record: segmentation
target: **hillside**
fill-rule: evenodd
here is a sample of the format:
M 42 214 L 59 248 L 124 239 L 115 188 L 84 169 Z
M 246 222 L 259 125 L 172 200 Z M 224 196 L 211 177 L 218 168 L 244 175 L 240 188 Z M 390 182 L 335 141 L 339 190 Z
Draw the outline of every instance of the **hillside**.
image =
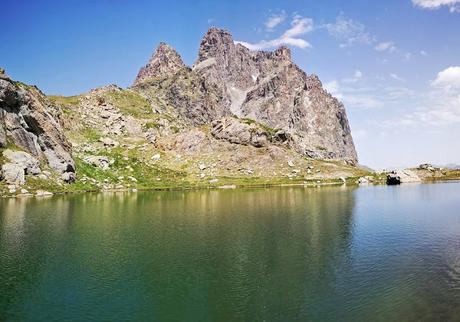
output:
M 39 190 L 54 192 L 205 187 L 225 187 L 293 183 L 306 184 L 356 182 L 358 177 L 370 174 L 367 170 L 357 167 L 357 158 L 344 106 L 323 89 L 318 77 L 306 74 L 292 61 L 289 48 L 281 47 L 273 52 L 255 52 L 235 43 L 227 31 L 211 28 L 202 39 L 197 59 L 192 67 L 186 66 L 177 52 L 168 45 L 161 43 L 146 65 L 141 68 L 132 86 L 124 89 L 112 84 L 77 96 L 45 96 L 38 88 L 14 81 L 3 73 L 0 79 L 0 105 L 2 116 L 0 124 L 0 141 L 2 172 L 0 187 L 3 195 L 35 193 Z

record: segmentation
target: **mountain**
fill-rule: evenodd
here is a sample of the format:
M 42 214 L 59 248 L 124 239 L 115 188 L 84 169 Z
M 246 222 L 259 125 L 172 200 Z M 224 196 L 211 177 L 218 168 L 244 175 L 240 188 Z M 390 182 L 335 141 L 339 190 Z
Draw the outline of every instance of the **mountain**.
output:
M 147 66 L 142 68 L 132 86 L 139 88 L 155 86 L 157 91 L 161 90 L 155 82 L 160 78 L 178 77 L 178 81 L 164 95 L 170 104 L 180 109 L 179 113 L 193 124 L 202 124 L 211 122 L 225 116 L 235 116 L 239 118 L 249 118 L 271 128 L 282 131 L 288 145 L 299 153 L 314 158 L 346 160 L 353 164 L 357 164 L 357 156 L 344 106 L 336 99 L 324 90 L 318 77 L 314 75 L 306 75 L 297 65 L 292 62 L 290 50 L 286 47 L 281 47 L 274 52 L 252 51 L 239 44 L 235 44 L 230 33 L 222 29 L 211 28 L 201 41 L 198 57 L 191 70 L 186 68 L 179 56 L 171 47 L 161 44 Z M 198 102 L 192 102 L 188 97 L 188 93 L 200 96 Z M 185 78 L 189 81 L 184 85 Z
M 292 60 L 289 48 L 281 47 L 272 52 L 251 50 L 234 42 L 230 33 L 213 27 L 206 33 L 201 42 L 197 58 L 193 66 L 186 66 L 178 53 L 169 45 L 161 43 L 128 89 L 124 89 L 111 84 L 73 97 L 46 96 L 35 87 L 11 80 L 4 73 L 0 78 L 0 164 L 2 168 L 0 192 L 14 195 L 18 186 L 31 192 L 44 187 L 48 190 L 65 191 L 246 185 L 250 184 L 309 183 L 350 180 L 369 173 L 357 166 L 357 157 L 344 106 L 324 90 L 318 76 L 305 74 Z

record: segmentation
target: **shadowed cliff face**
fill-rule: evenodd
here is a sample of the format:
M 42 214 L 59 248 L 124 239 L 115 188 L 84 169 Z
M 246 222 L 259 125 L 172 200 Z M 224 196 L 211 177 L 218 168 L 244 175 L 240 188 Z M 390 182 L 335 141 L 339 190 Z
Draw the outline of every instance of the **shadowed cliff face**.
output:
M 320 81 L 316 75 L 308 75 L 292 62 L 290 50 L 286 47 L 281 47 L 273 52 L 253 51 L 239 44 L 235 44 L 230 33 L 213 27 L 206 34 L 201 42 L 197 60 L 190 69 L 185 66 L 176 52 L 169 46 L 161 44 L 147 65 L 141 69 L 133 85 L 138 90 L 148 95 L 149 89 L 154 88 L 154 92 L 176 110 L 178 114 L 190 123 L 196 125 L 210 123 L 223 117 L 232 116 L 251 119 L 275 130 L 282 130 L 287 138 L 286 145 L 303 155 L 314 158 L 337 159 L 357 163 L 357 157 L 344 105 L 324 90 Z
M 50 167 L 60 173 L 75 173 L 75 165 L 70 153 L 70 144 L 65 137 L 62 129 L 60 125 L 53 114 L 53 107 L 44 94 L 35 87 L 26 85 L 13 81 L 3 73 L 0 73 L 0 147 L 6 147 L 8 142 L 9 143 L 23 149 L 36 157 L 45 159 Z

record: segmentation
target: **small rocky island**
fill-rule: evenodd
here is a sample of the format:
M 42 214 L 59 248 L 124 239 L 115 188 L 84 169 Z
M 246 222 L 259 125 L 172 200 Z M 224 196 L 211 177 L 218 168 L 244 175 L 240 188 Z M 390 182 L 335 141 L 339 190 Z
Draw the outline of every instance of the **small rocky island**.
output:
M 47 96 L 36 87 L 12 80 L 0 69 L 0 196 L 61 193 L 83 191 L 192 188 L 206 187 L 229 188 L 244 186 L 287 184 L 302 184 L 307 185 L 382 182 L 393 182 L 386 173 L 375 173 L 358 165 L 358 160 L 345 109 L 342 103 L 325 91 L 317 76 L 305 74 L 292 60 L 290 50 L 283 46 L 272 52 L 252 51 L 240 44 L 235 44 L 230 32 L 212 27 L 202 39 L 197 59 L 193 66 L 186 66 L 177 52 L 167 44 L 161 43 L 145 66 L 141 68 L 131 87 L 124 89 L 112 84 L 77 96 Z M 430 167 L 413 170 L 410 175 L 394 174 L 394 179 L 400 178 L 398 182 L 458 178 L 459 172 Z

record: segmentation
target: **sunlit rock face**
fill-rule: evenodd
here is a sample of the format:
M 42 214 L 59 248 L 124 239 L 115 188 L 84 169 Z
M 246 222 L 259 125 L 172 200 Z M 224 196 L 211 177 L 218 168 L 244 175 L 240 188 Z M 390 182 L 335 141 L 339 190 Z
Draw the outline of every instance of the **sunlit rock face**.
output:
M 55 108 L 42 92 L 35 87 L 22 84 L 14 81 L 4 74 L 0 72 L 0 147 L 5 147 L 8 142 L 28 152 L 39 159 L 45 159 L 50 167 L 62 174 L 71 173 L 73 178 L 75 171 L 75 165 L 70 153 L 70 144 L 66 138 L 56 116 L 57 112 Z
M 236 44 L 228 31 L 212 27 L 202 39 L 197 59 L 191 69 L 184 65 L 179 55 L 169 46 L 161 44 L 147 65 L 141 69 L 132 87 L 148 95 L 154 93 L 174 109 L 183 118 L 193 125 L 207 124 L 225 117 L 232 116 L 252 119 L 267 127 L 284 132 L 287 138 L 286 145 L 303 155 L 315 158 L 344 160 L 353 164 L 357 163 L 357 157 L 344 105 L 324 90 L 321 82 L 316 75 L 308 75 L 292 62 L 290 49 L 283 46 L 272 52 L 262 51 L 252 51 L 240 44 Z

